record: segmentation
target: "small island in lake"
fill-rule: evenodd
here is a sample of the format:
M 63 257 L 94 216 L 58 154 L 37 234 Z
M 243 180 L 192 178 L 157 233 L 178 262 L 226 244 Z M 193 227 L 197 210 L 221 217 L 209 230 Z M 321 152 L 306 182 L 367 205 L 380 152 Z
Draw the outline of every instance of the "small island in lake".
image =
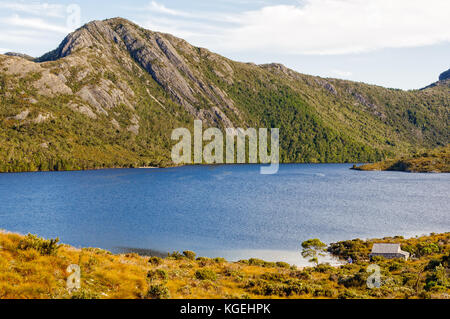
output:
M 397 159 L 393 159 L 375 163 L 365 164 L 361 166 L 354 166 L 351 168 L 357 170 L 372 171 L 376 170 L 389 171 L 422 172 L 450 173 L 450 143 L 449 145 L 429 151 L 417 153 L 411 157 L 404 157 Z

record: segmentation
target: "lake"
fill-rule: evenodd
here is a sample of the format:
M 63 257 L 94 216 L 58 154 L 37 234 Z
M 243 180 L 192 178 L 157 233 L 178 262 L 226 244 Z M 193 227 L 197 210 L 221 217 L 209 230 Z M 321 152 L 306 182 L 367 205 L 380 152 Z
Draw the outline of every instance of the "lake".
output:
M 114 251 L 123 250 L 123 247 L 149 249 L 165 252 L 191 250 L 202 256 L 214 257 L 219 256 L 232 260 L 254 257 L 272 261 L 285 261 L 299 265 L 305 264 L 300 255 L 301 241 L 311 238 L 318 238 L 327 243 L 340 240 L 400 235 L 407 236 L 450 231 L 450 174 L 415 174 L 399 172 L 367 172 L 350 170 L 351 164 L 284 164 L 276 175 L 259 175 L 259 165 L 191 166 L 161 169 L 117 169 L 89 171 L 0 174 L 0 229 L 23 233 L 34 233 L 44 237 L 59 237 L 62 242 L 79 247 L 98 247 Z

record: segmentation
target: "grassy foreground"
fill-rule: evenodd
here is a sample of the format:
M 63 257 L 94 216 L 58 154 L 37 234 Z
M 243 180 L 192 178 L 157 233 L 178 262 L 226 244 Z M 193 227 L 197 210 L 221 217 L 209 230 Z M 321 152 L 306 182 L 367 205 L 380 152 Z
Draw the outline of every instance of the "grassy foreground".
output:
M 353 169 L 370 171 L 371 170 L 382 170 L 414 172 L 427 172 L 450 173 L 450 144 L 445 147 L 438 148 L 430 151 L 418 153 L 411 157 L 406 158 L 394 159 L 370 164 L 366 164 L 358 167 L 353 167 Z
M 352 257 L 354 262 L 337 267 L 332 267 L 326 264 L 300 269 L 282 262 L 274 263 L 256 259 L 228 262 L 222 258 L 196 258 L 194 252 L 174 253 L 166 258 L 140 256 L 134 253 L 115 255 L 107 251 L 95 248 L 77 249 L 67 245 L 58 245 L 57 240 L 45 240 L 32 235 L 25 236 L 0 231 L 0 298 L 80 298 L 84 299 L 103 298 L 374 298 L 450 298 L 449 266 L 450 252 L 450 233 L 436 234 L 408 239 L 398 237 L 364 241 L 358 239 L 334 243 L 327 248 L 329 252 L 342 258 Z M 409 261 L 376 259 L 369 263 L 368 254 L 374 241 L 401 243 L 402 249 L 414 254 Z M 66 282 L 69 274 L 66 270 L 71 263 L 81 267 L 81 289 L 71 292 L 66 289 Z M 366 269 L 371 262 L 380 266 L 382 286 L 378 288 L 368 289 L 366 282 L 370 274 Z

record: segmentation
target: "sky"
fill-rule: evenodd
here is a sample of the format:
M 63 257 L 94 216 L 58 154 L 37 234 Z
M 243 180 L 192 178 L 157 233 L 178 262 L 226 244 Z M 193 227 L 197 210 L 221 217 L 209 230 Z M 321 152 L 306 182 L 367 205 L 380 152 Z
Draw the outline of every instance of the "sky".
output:
M 437 81 L 439 74 L 450 68 L 450 0 L 236 0 L 196 0 L 78 1 L 24 1 L 0 0 L 0 54 L 10 51 L 24 53 L 36 57 L 56 48 L 66 35 L 87 22 L 120 16 L 151 30 L 166 32 L 185 39 L 193 45 L 203 47 L 237 61 L 260 63 L 281 63 L 301 73 L 360 81 L 392 88 L 409 89 L 418 89 Z

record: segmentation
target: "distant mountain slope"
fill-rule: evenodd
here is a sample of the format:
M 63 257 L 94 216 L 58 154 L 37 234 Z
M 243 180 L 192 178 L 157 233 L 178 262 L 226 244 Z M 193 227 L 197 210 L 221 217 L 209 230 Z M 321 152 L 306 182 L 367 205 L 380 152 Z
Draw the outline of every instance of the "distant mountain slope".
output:
M 337 79 L 327 79 L 298 73 L 278 64 L 258 65 L 232 61 L 202 48 L 195 47 L 183 40 L 170 35 L 146 30 L 124 19 L 116 18 L 89 23 L 67 36 L 58 48 L 33 61 L 15 56 L 0 55 L 0 171 L 17 171 L 139 166 L 150 165 L 160 166 L 171 165 L 170 150 L 173 144 L 170 138 L 173 127 L 191 127 L 194 119 L 203 119 L 205 126 L 230 127 L 279 127 L 281 140 L 281 161 L 286 162 L 365 162 L 379 160 L 395 154 L 408 154 L 418 148 L 445 145 L 449 140 L 450 81 L 444 80 L 424 90 L 404 91 Z

